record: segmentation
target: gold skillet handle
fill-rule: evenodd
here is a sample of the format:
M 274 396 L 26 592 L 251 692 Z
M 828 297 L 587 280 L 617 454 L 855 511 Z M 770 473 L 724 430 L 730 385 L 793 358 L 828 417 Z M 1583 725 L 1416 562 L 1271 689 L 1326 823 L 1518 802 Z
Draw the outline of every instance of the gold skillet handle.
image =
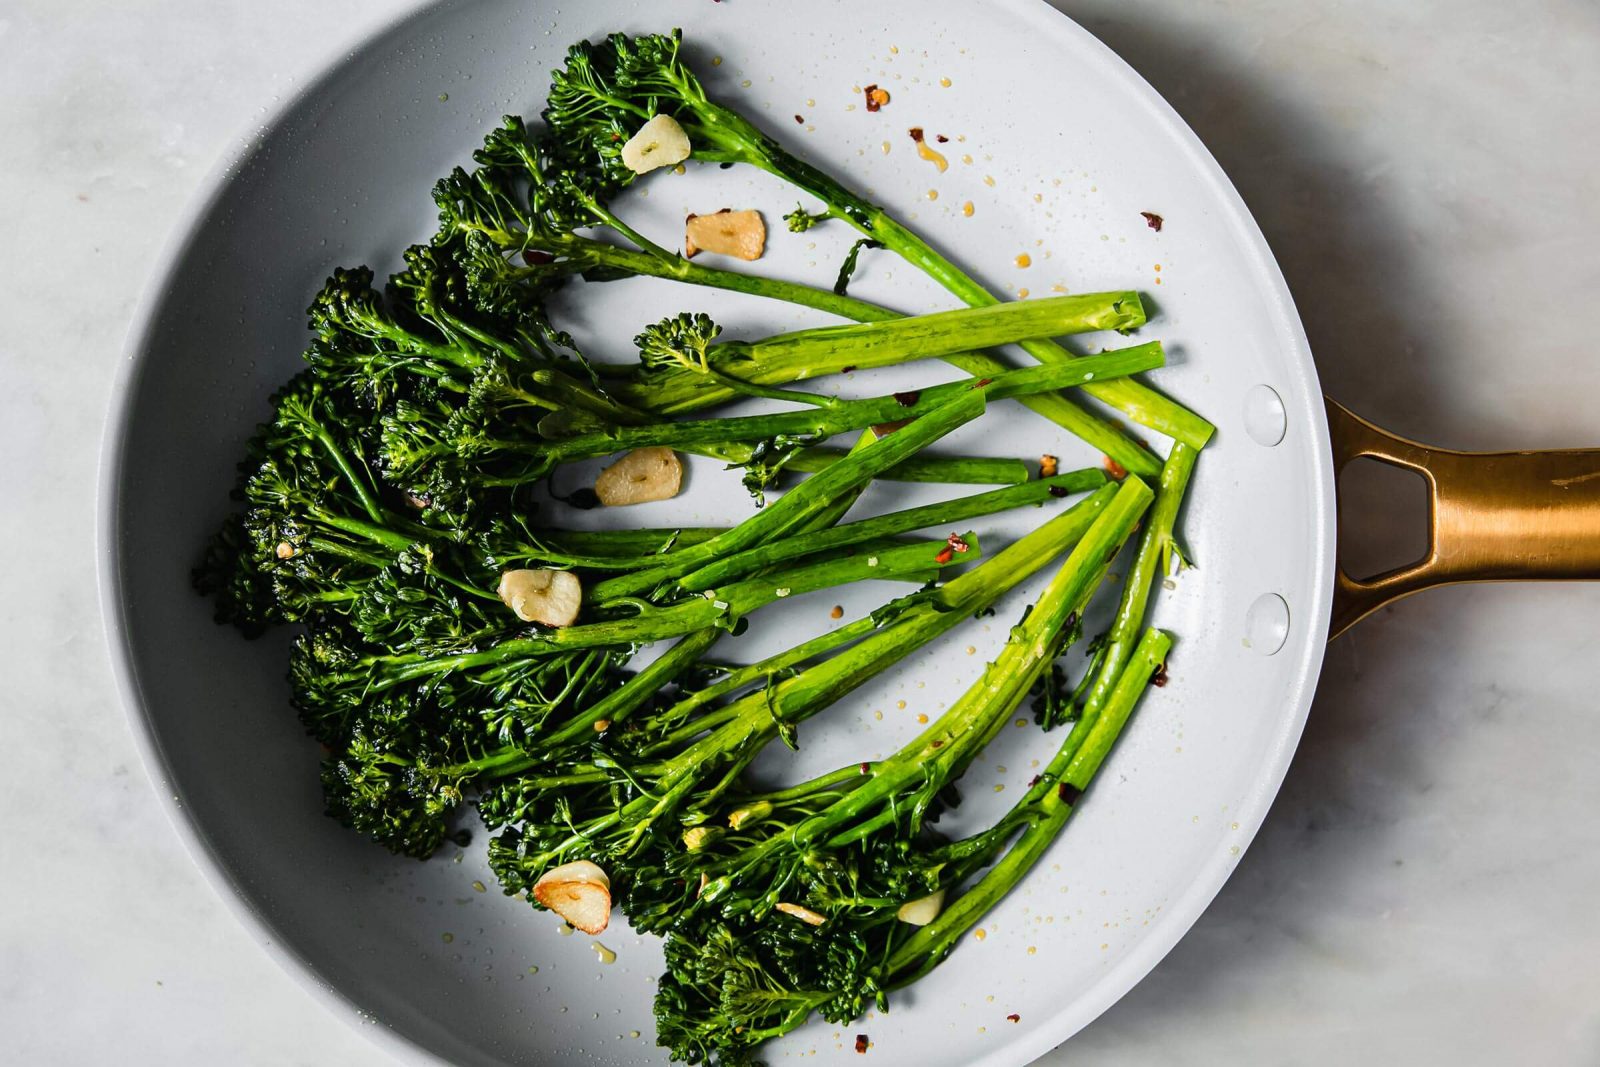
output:
M 1600 579 L 1600 450 L 1470 453 L 1432 448 L 1392 435 L 1327 399 L 1335 476 L 1353 459 L 1368 457 L 1419 473 L 1427 483 L 1429 502 L 1429 547 L 1421 561 L 1360 581 L 1350 578 L 1342 565 L 1337 566 L 1330 639 L 1387 603 L 1434 586 L 1471 581 L 1553 579 Z

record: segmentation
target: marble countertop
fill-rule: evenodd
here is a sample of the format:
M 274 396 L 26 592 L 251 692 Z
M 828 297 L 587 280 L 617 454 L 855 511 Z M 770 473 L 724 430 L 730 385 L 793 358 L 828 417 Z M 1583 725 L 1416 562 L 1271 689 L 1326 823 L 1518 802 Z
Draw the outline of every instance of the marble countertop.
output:
M 11 0 L 0 7 L 0 452 L 0 529 L 6 705 L 0 728 L 10 758 L 0 791 L 0 1059 L 14 1063 L 381 1064 L 387 1057 L 309 996 L 239 927 L 185 854 L 144 774 L 111 681 L 93 586 L 94 473 L 112 371 L 148 266 L 207 170 L 232 140 L 393 9 L 375 0 L 254 5 L 168 0 L 111 6 L 80 0 Z M 1466 587 L 1434 592 L 1382 612 L 1331 648 L 1307 734 L 1270 818 L 1230 883 L 1187 938 L 1143 984 L 1045 1064 L 1600 1063 L 1600 908 L 1600 830 L 1594 678 L 1600 587 Z M 1515 6 L 1472 0 L 1311 2 L 1056 0 L 1154 82 L 1220 158 L 1259 220 L 1289 277 L 1330 395 L 1405 435 L 1463 449 L 1599 445 L 1600 366 L 1583 308 L 1600 282 L 1600 9 L 1581 0 Z M 1393 527 L 1392 490 L 1377 487 L 1357 532 Z

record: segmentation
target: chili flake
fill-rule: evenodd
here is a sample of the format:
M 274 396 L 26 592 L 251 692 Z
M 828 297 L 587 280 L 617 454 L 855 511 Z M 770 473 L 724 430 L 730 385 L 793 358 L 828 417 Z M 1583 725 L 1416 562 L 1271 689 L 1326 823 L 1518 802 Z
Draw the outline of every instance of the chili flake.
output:
M 1161 231 L 1164 220 L 1162 216 L 1148 211 L 1139 212 L 1146 221 L 1149 228 L 1157 232 Z

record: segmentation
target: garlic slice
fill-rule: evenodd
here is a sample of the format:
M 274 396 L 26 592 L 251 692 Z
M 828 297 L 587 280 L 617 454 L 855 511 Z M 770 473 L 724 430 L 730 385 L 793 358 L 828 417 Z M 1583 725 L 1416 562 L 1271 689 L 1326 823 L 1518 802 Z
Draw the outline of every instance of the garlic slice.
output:
M 577 576 L 567 571 L 544 569 L 519 569 L 503 572 L 496 593 L 521 620 L 556 627 L 570 626 L 577 619 L 582 600 L 582 586 Z
M 926 896 L 901 905 L 897 912 L 897 918 L 901 921 L 918 927 L 927 926 L 941 913 L 946 890 L 940 889 Z
M 669 499 L 677 495 L 682 485 L 683 465 L 677 454 L 667 447 L 648 447 L 631 451 L 603 470 L 595 480 L 594 490 L 601 503 L 607 506 L 621 506 Z
M 733 211 L 725 209 L 710 215 L 688 215 L 685 225 L 685 256 L 690 259 L 702 251 L 727 255 L 748 261 L 759 259 L 763 255 L 766 236 L 766 228 L 761 214 L 754 210 Z
M 691 146 L 686 133 L 675 119 L 667 115 L 657 115 L 644 124 L 621 148 L 621 157 L 623 164 L 638 175 L 663 167 L 674 166 L 689 158 Z
M 535 899 L 577 929 L 591 935 L 599 934 L 608 927 L 611 902 L 608 875 L 599 867 L 590 861 L 575 861 L 552 869 L 540 877 L 532 887 Z

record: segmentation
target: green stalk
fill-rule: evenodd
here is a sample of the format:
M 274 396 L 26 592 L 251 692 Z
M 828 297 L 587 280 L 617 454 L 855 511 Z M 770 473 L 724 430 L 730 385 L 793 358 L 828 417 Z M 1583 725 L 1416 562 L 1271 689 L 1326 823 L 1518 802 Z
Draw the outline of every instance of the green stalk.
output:
M 561 249 L 581 262 L 574 270 L 600 280 L 637 274 L 782 300 L 864 323 L 885 322 L 905 317 L 899 312 L 817 287 L 694 264 L 678 255 L 666 258 L 647 252 L 622 248 L 570 235 L 561 240 Z M 1022 400 L 1029 408 L 1099 449 L 1133 473 L 1151 478 L 1159 469 L 1159 460 L 1122 431 L 1066 397 L 1042 393 Z M 706 381 L 704 376 L 685 370 L 655 376 L 649 383 L 614 377 L 609 390 L 635 405 L 666 413 L 679 413 L 735 399 L 742 390 Z M 757 385 L 783 384 L 867 366 L 848 356 L 828 364 L 793 366 L 787 364 L 723 369 L 721 373 Z M 992 375 L 1011 369 L 1007 363 L 977 351 L 944 356 L 945 361 L 975 376 Z M 505 247 L 524 247 L 528 242 L 511 234 L 490 234 Z M 550 265 L 537 268 L 509 268 L 511 276 L 542 277 Z M 1119 300 L 1126 294 L 1098 294 Z M 1083 329 L 1063 332 L 1086 332 L 1097 327 L 1086 325 Z M 1142 319 L 1142 304 L 1136 315 Z
M 650 793 L 625 805 L 623 825 L 631 827 L 622 851 L 633 849 L 657 820 L 678 809 L 711 774 L 746 767 L 776 734 L 790 739 L 795 725 L 828 707 L 917 648 L 933 640 L 997 600 L 1083 536 L 1119 490 L 1108 484 L 1072 508 L 1009 545 L 989 560 L 926 594 L 920 594 L 882 629 L 844 651 L 772 687 L 740 698 L 729 706 L 737 709 L 729 720 L 657 767 Z M 715 796 L 705 796 L 701 803 L 709 804 Z
M 917 456 L 881 473 L 877 480 L 921 483 L 1011 485 L 1024 483 L 1032 476 L 1023 460 L 992 457 L 946 456 Z M 784 470 L 802 473 L 817 473 L 836 462 L 846 454 L 839 450 L 824 447 L 802 449 L 784 464 Z M 733 462 L 746 462 L 747 458 Z
M 612 692 L 541 741 L 540 751 L 549 752 L 596 736 L 598 724 L 624 721 L 637 709 L 652 698 L 667 684 L 698 662 L 725 632 L 717 627 L 688 632 L 669 650 Z
M 844 845 L 862 834 L 845 832 L 856 819 L 889 803 L 890 820 L 899 812 L 895 805 L 936 792 L 978 754 L 1059 654 L 1071 623 L 1098 587 L 1119 546 L 1126 540 L 1153 497 L 1151 490 L 1135 476 L 1130 476 L 1057 572 L 1024 620 L 1013 629 L 1004 648 L 983 674 L 944 714 L 892 757 L 877 764 L 856 789 L 784 833 L 767 837 L 761 844 L 706 866 L 713 879 L 737 871 L 746 871 L 764 858 L 786 850 L 802 851 L 815 842 Z
M 732 706 L 691 718 L 695 713 L 717 699 L 758 683 L 764 683 L 804 662 L 817 658 L 874 632 L 880 626 L 870 615 L 752 664 L 732 669 L 721 679 L 682 699 L 652 719 L 652 727 L 670 730 L 645 748 L 645 754 L 669 749 L 737 716 Z
M 1028 820 L 1028 825 L 1002 859 L 933 921 L 910 936 L 889 957 L 882 971 L 885 988 L 899 988 L 918 980 L 946 957 L 966 931 L 997 903 L 1028 873 L 1067 823 L 1081 793 L 1087 789 L 1157 669 L 1165 662 L 1172 638 L 1159 630 L 1146 631 L 1106 702 L 1103 715 L 1082 746 L 1069 754 L 1063 746 L 1015 811 Z
M 617 428 L 507 447 L 537 456 L 542 467 L 644 447 L 686 448 L 732 441 L 758 441 L 782 437 L 826 438 L 840 433 L 925 415 L 967 390 L 980 387 L 991 401 L 1081 386 L 1089 382 L 1122 376 L 1161 365 L 1165 358 L 1158 341 L 1061 365 L 1008 371 L 987 379 L 965 379 L 913 391 L 856 400 L 840 400 L 829 407 L 760 415 L 666 422 Z
M 579 714 L 533 749 L 512 746 L 473 762 L 444 770 L 445 777 L 463 778 L 484 775 L 499 777 L 529 770 L 566 745 L 580 742 L 595 734 L 603 721 L 621 722 L 654 697 L 664 686 L 699 661 L 725 631 L 719 625 L 688 633 L 667 652 L 601 700 Z M 832 526 L 853 505 L 862 487 L 842 494 L 826 509 L 810 518 L 808 529 L 819 530 Z M 658 545 L 661 533 L 676 534 L 681 531 L 615 531 L 616 536 L 594 535 L 587 543 L 592 547 L 634 543 L 627 533 L 650 535 Z M 708 539 L 722 530 L 687 531 L 692 538 L 702 533 Z M 856 447 L 863 448 L 871 441 L 864 438 Z M 605 772 L 596 771 L 603 781 Z
M 1156 500 L 1125 583 L 1115 618 L 1107 635 L 1103 657 L 1096 671 L 1077 730 L 1087 728 L 1097 716 L 1111 693 L 1138 639 L 1155 582 L 1167 572 L 1172 552 L 1171 545 L 1178 512 L 1199 454 L 1197 450 L 1177 442 L 1173 447 L 1161 474 Z
M 677 585 L 685 591 L 698 592 L 782 562 L 879 537 L 891 536 L 939 525 L 947 525 L 1032 504 L 1044 504 L 1060 496 L 1081 492 L 1103 485 L 1107 479 L 1100 470 L 1086 469 L 993 491 L 889 513 L 728 555 L 679 578 Z
M 727 527 L 682 527 L 678 528 L 620 528 L 600 530 L 538 528 L 528 531 L 534 543 L 566 553 L 599 557 L 634 557 L 650 555 L 703 542 L 726 532 Z
M 370 686 L 377 692 L 422 677 L 523 661 L 530 658 L 584 649 L 647 643 L 707 628 L 731 626 L 736 620 L 776 600 L 865 579 L 927 581 L 943 567 L 958 562 L 955 557 L 943 559 L 943 542 L 925 542 L 885 551 L 875 556 L 849 556 L 783 571 L 762 578 L 726 586 L 709 595 L 646 611 L 632 617 L 553 629 L 531 637 L 508 639 L 482 651 L 435 657 L 413 654 L 366 657 L 363 666 L 384 668 L 383 676 L 373 679 Z M 360 672 L 334 677 L 339 681 L 354 681 Z M 973 553 L 977 551 L 975 535 L 969 535 Z M 969 554 L 960 563 L 977 558 Z
M 974 279 L 931 247 L 923 238 L 831 176 L 792 155 L 737 112 L 709 100 L 691 74 L 680 82 L 682 95 L 695 120 L 688 134 L 699 158 L 740 161 L 777 176 L 823 201 L 830 216 L 840 219 L 911 263 L 971 307 L 990 306 L 999 301 Z M 1206 420 L 1143 384 L 1126 380 L 1090 386 L 1086 391 L 1144 425 L 1195 448 L 1203 447 L 1215 430 Z M 1075 354 L 1049 340 L 1028 340 L 1021 347 L 1041 363 L 1059 363 L 1075 358 Z
M 887 366 L 913 358 L 929 358 L 1064 333 L 1133 328 L 1145 322 L 1145 313 L 1136 293 L 1130 292 L 1062 296 L 938 312 L 868 323 L 845 323 L 790 332 L 752 342 L 730 341 L 713 344 L 707 351 L 708 362 L 722 370 L 742 365 L 803 366 L 849 360 L 860 366 Z
M 670 554 L 667 562 L 656 568 L 602 581 L 590 591 L 596 602 L 636 595 L 656 587 L 726 553 L 737 552 L 792 531 L 847 492 L 856 491 L 883 470 L 893 467 L 984 412 L 986 399 L 983 390 L 967 390 L 943 406 L 917 419 L 893 434 L 875 440 L 843 460 L 807 480 L 725 534 Z

